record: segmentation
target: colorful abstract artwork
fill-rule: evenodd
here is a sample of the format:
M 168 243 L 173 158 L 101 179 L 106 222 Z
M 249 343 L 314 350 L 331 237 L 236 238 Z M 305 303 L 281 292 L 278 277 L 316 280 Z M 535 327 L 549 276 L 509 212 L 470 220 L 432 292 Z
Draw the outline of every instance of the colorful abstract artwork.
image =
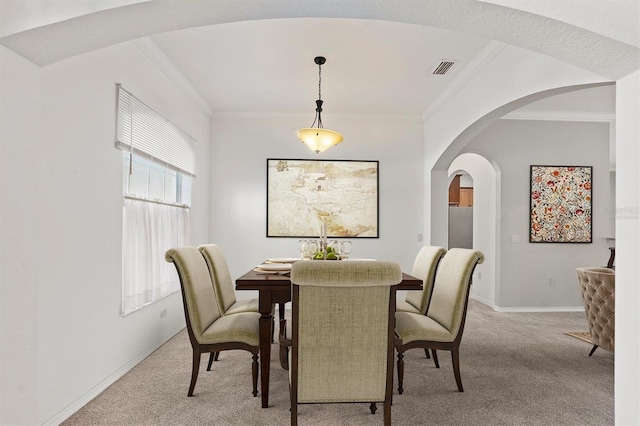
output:
M 530 173 L 531 180 L 530 203 L 530 243 L 592 243 L 592 166 L 546 166 L 532 165 Z
M 328 160 L 267 159 L 267 237 L 318 237 L 324 222 L 327 237 L 352 238 L 378 238 L 378 161 Z

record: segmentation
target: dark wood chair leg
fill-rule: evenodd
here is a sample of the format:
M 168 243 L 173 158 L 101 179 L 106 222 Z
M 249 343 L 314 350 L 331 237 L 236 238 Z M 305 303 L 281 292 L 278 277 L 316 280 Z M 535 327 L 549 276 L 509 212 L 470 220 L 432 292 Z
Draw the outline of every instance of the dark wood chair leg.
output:
M 436 368 L 440 368 L 439 365 L 439 363 L 436 351 L 432 349 L 432 355 Z
M 375 414 L 377 410 L 377 406 L 375 402 L 372 402 L 370 406 L 370 410 L 372 414 Z
M 598 347 L 598 345 L 594 345 L 590 352 L 588 356 L 592 356 L 592 355 Z
M 424 351 L 427 359 L 430 359 L 431 358 L 429 353 L 429 349 L 425 348 Z
M 280 343 L 279 352 L 279 357 L 281 368 L 286 369 L 284 370 L 289 370 L 288 357 L 289 347 L 282 343 Z M 286 327 L 286 320 L 280 320 L 280 337 L 285 339 L 287 338 Z
M 453 368 L 455 377 L 459 392 L 463 392 L 463 388 L 460 375 L 459 354 L 458 348 L 454 348 L 451 352 Z
M 253 396 L 256 397 L 258 393 L 257 387 L 258 379 L 259 364 L 258 363 L 258 355 L 259 354 L 255 353 L 253 355 L 252 370 L 253 392 Z
M 398 384 L 398 390 L 399 394 L 403 394 L 403 382 L 404 368 L 403 353 L 399 352 L 398 353 L 397 358 L 397 362 Z
M 214 361 L 216 352 L 211 352 L 209 358 L 207 367 L 207 371 L 209 371 L 211 370 L 212 362 Z
M 188 397 L 194 396 L 193 395 L 193 393 L 197 379 L 197 374 L 198 376 L 200 362 L 201 354 L 195 350 L 194 349 L 193 354 L 192 373 L 190 386 L 188 392 Z
M 383 409 L 384 420 L 383 421 L 384 426 L 391 426 L 391 402 L 389 401 L 390 402 L 385 402 Z
M 291 426 L 297 426 L 297 402 L 292 399 L 291 408 L 290 407 L 291 419 Z

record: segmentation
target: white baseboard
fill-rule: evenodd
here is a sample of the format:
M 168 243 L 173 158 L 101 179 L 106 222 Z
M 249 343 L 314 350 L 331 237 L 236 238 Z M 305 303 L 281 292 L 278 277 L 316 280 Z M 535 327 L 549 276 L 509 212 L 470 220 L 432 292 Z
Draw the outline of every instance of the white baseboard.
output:
M 151 345 L 113 373 L 100 382 L 66 407 L 61 411 L 41 425 L 46 426 L 58 426 L 111 385 L 165 343 L 172 338 L 175 334 L 163 340 L 158 341 Z
M 495 310 L 499 312 L 584 312 L 584 306 L 556 306 L 552 307 L 497 307 Z
M 470 294 L 470 299 L 477 301 L 493 309 L 493 310 L 497 310 L 498 308 L 495 304 L 487 299 L 484 298 L 473 294 Z
M 565 306 L 543 307 L 518 307 L 498 306 L 484 298 L 471 294 L 470 298 L 483 304 L 491 308 L 495 311 L 500 312 L 584 312 L 584 306 Z

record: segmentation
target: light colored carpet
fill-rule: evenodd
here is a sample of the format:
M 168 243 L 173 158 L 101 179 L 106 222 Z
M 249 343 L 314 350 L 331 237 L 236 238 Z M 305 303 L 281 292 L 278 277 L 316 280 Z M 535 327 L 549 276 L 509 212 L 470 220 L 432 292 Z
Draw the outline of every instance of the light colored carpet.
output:
M 405 391 L 400 396 L 394 388 L 392 419 L 394 425 L 572 425 L 614 425 L 614 355 L 606 351 L 597 351 L 588 358 L 589 348 L 582 342 L 565 334 L 565 330 L 585 330 L 587 326 L 584 313 L 500 313 L 471 300 L 461 347 L 461 374 L 465 392 L 457 392 L 449 353 L 439 352 L 440 370 L 418 348 L 405 353 Z M 272 345 L 270 408 L 260 409 L 260 397 L 251 396 L 251 355 L 241 351 L 223 352 L 211 371 L 206 371 L 207 356 L 203 357 L 194 397 L 186 397 L 190 376 L 192 352 L 186 332 L 182 331 L 65 422 L 64 426 L 87 425 L 287 425 L 290 417 L 287 372 L 279 367 L 277 344 Z M 382 425 L 382 406 L 375 415 L 370 414 L 368 404 L 339 404 L 335 405 L 304 405 L 299 408 L 299 425 Z

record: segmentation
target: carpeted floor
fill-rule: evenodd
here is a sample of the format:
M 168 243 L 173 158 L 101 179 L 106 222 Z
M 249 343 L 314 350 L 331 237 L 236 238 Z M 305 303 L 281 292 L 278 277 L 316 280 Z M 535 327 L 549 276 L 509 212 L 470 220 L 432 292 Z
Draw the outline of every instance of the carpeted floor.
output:
M 614 425 L 614 355 L 601 349 L 588 358 L 590 346 L 566 334 L 566 330 L 586 330 L 585 313 L 498 313 L 479 303 L 471 301 L 461 348 L 461 374 L 465 392 L 457 392 L 449 354 L 440 352 L 440 369 L 435 368 L 432 360 L 426 359 L 422 350 L 410 350 L 405 355 L 405 392 L 400 396 L 395 389 L 392 412 L 393 425 L 436 425 Z M 279 367 L 276 344 L 272 345 L 270 408 L 260 409 L 260 398 L 251 396 L 251 355 L 240 351 L 223 352 L 211 371 L 206 371 L 207 356 L 203 357 L 194 397 L 187 397 L 191 365 L 191 349 L 186 331 L 182 331 L 65 422 L 64 426 L 87 425 L 277 425 L 290 423 L 287 372 Z M 299 425 L 382 425 L 382 410 L 371 416 L 368 404 L 340 404 L 336 405 L 304 405 L 299 408 Z

